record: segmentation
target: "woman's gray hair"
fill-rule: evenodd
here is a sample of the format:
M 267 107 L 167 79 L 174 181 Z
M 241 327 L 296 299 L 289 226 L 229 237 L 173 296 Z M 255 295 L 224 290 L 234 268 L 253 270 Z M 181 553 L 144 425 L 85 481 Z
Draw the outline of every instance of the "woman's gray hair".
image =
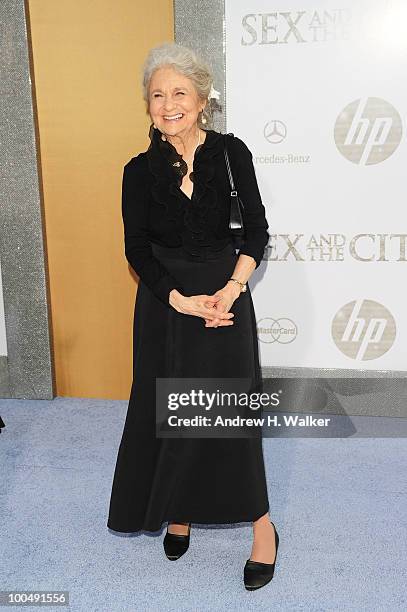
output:
M 213 79 L 211 71 L 208 65 L 191 49 L 176 43 L 166 42 L 150 50 L 143 65 L 142 74 L 143 97 L 149 109 L 149 87 L 152 75 L 158 69 L 166 66 L 170 66 L 178 72 L 191 80 L 194 86 L 200 100 L 207 101 L 205 108 L 198 116 L 198 125 L 202 128 L 209 127 L 208 124 L 212 124 L 213 114 L 213 106 L 215 106 L 216 100 L 212 98 L 208 100 L 208 96 L 210 92 Z M 202 124 L 202 115 L 206 118 L 207 122 Z

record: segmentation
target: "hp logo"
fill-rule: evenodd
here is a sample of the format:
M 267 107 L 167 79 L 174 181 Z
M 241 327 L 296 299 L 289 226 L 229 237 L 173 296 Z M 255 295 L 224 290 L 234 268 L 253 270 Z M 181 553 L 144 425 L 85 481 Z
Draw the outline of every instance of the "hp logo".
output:
M 336 345 L 343 354 L 358 361 L 372 360 L 382 356 L 392 347 L 396 336 L 396 325 L 392 314 L 381 304 L 372 300 L 360 299 L 351 302 L 342 307 L 336 314 L 332 322 L 332 337 Z

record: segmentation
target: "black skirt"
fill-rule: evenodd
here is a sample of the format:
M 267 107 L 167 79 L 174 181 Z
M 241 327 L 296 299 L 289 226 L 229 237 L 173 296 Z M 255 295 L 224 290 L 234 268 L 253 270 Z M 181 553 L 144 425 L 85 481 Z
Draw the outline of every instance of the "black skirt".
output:
M 107 526 L 117 532 L 158 531 L 166 521 L 217 524 L 255 521 L 269 510 L 261 435 L 254 438 L 170 438 L 156 437 L 156 377 L 203 378 L 251 378 L 255 389 L 262 389 L 255 314 L 250 289 L 240 295 L 232 306 L 234 325 L 207 329 L 203 318 L 181 313 L 161 302 L 140 279 L 134 314 L 133 339 L 133 380 L 125 423 L 115 467 Z M 198 257 L 188 254 L 182 247 L 170 248 L 153 244 L 153 253 L 183 286 L 185 295 L 212 294 L 225 285 L 232 274 L 238 257 L 232 244 L 218 252 L 209 251 Z

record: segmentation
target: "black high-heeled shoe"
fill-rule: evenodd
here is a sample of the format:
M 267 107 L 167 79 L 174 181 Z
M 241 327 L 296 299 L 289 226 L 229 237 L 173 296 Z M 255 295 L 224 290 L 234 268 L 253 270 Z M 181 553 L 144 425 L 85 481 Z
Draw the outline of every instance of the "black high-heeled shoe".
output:
M 270 521 L 273 526 L 275 534 L 275 542 L 276 550 L 274 562 L 271 564 L 253 561 L 249 559 L 246 562 L 244 569 L 244 585 L 247 590 L 255 590 L 264 586 L 270 582 L 273 578 L 276 561 L 279 542 L 279 537 L 274 524 Z
M 169 560 L 176 560 L 180 558 L 189 548 L 190 538 L 191 524 L 189 522 L 189 530 L 187 535 L 172 534 L 168 532 L 168 524 L 167 527 L 167 531 L 163 541 L 164 550 L 166 555 Z

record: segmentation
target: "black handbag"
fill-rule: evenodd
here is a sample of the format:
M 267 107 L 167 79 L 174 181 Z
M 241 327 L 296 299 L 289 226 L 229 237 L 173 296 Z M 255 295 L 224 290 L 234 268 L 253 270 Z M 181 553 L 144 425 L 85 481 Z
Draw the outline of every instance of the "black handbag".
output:
M 244 210 L 244 205 L 237 192 L 234 182 L 227 150 L 227 136 L 234 136 L 233 133 L 224 134 L 224 153 L 226 165 L 228 173 L 231 191 L 230 194 L 230 213 L 229 228 L 232 235 L 235 239 L 236 243 L 241 243 L 244 236 L 244 225 L 242 213 Z

